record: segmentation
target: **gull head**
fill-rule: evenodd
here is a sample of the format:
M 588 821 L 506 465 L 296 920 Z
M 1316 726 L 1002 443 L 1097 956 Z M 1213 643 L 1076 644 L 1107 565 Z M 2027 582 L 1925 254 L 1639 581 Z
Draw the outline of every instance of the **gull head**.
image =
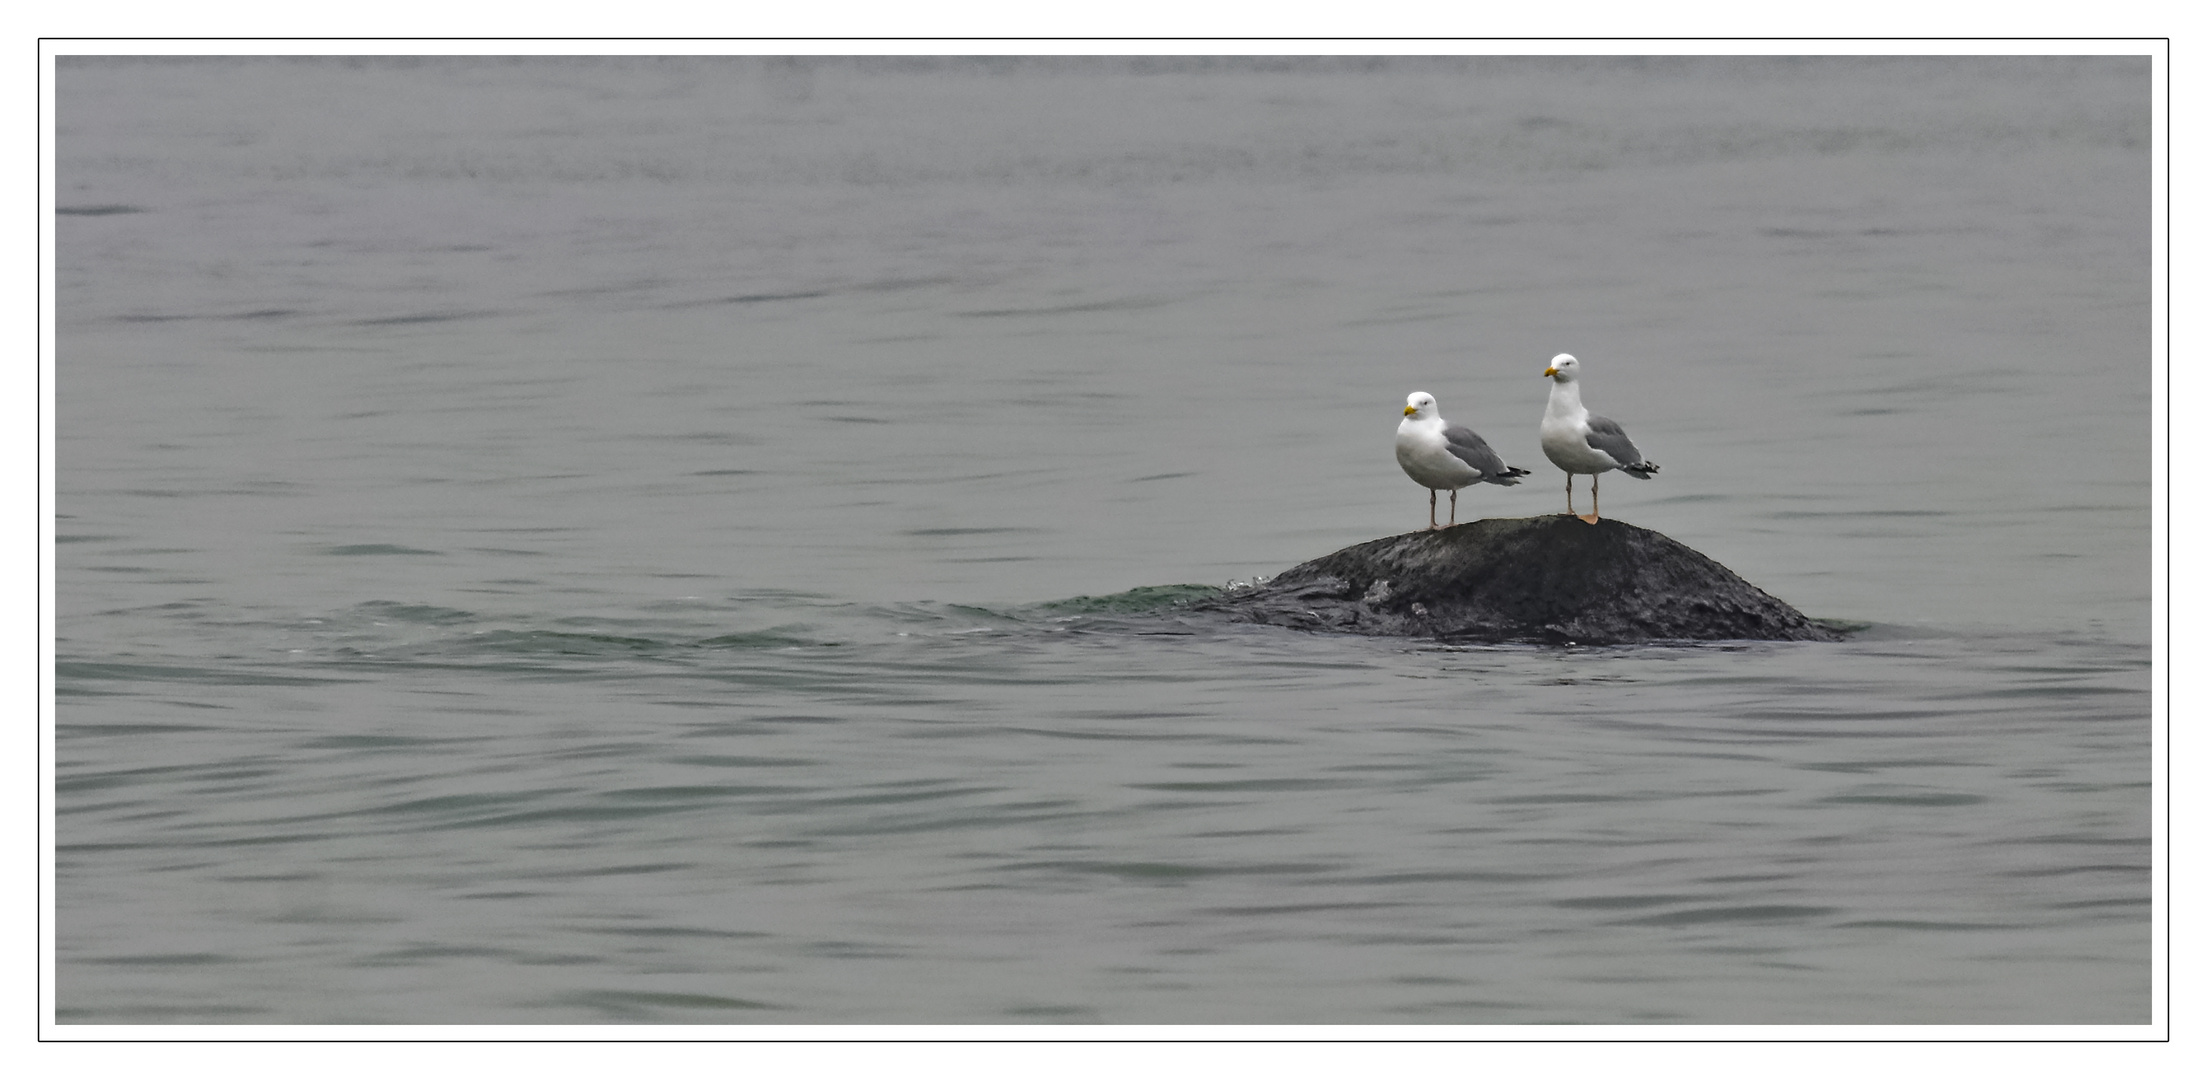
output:
M 1428 419 L 1437 415 L 1437 404 L 1435 398 L 1429 393 L 1419 391 L 1408 395 L 1403 412 L 1404 416 L 1420 419 Z
M 1567 383 L 1574 380 L 1578 372 L 1578 361 L 1571 354 L 1559 354 L 1552 359 L 1550 366 L 1543 373 L 1543 377 L 1550 377 L 1559 383 Z

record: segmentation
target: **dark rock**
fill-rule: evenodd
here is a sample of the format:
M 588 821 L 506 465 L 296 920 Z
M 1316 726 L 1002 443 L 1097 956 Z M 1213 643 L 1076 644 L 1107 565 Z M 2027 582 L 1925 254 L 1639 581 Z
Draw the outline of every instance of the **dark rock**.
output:
M 1608 518 L 1591 525 L 1571 515 L 1486 520 L 1366 542 L 1287 570 L 1268 583 L 1191 604 L 1242 621 L 1348 633 L 1431 637 L 1449 641 L 1615 644 L 1670 640 L 1838 641 L 1839 635 L 1751 585 L 1715 561 L 1661 534 Z

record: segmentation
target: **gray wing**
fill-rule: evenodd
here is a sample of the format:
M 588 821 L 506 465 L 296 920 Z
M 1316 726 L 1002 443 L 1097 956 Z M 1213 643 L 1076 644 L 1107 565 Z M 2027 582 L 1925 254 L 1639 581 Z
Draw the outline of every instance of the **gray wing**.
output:
M 1476 433 L 1461 425 L 1449 424 L 1442 431 L 1450 454 L 1480 472 L 1483 481 L 1506 485 L 1518 483 L 1516 476 L 1529 475 L 1523 470 L 1514 469 L 1506 465 L 1495 451 Z
M 1645 471 L 1652 472 L 1656 467 L 1643 461 L 1640 453 L 1620 426 L 1609 418 L 1590 414 L 1587 418 L 1588 427 L 1587 442 L 1590 447 L 1605 453 L 1618 462 L 1619 466 L 1631 472 Z

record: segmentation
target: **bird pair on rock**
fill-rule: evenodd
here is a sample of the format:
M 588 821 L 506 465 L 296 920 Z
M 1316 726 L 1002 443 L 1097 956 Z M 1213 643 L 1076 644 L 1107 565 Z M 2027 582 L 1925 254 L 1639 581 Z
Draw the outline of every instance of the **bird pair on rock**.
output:
M 1553 380 L 1547 410 L 1541 425 L 1541 446 L 1548 459 L 1566 473 L 1567 512 L 1576 514 L 1571 485 L 1577 474 L 1593 475 L 1594 512 L 1579 517 L 1590 524 L 1599 521 L 1598 480 L 1600 473 L 1616 469 L 1645 480 L 1658 471 L 1658 465 L 1645 461 L 1617 422 L 1588 412 L 1580 400 L 1577 359 L 1568 354 L 1558 354 L 1542 375 Z M 1439 417 L 1434 396 L 1420 390 L 1408 396 L 1395 444 L 1398 463 L 1413 480 L 1429 489 L 1429 528 L 1437 529 L 1437 494 L 1442 488 L 1451 491 L 1451 525 L 1455 524 L 1456 492 L 1475 483 L 1515 485 L 1530 471 L 1508 466 L 1477 433 Z

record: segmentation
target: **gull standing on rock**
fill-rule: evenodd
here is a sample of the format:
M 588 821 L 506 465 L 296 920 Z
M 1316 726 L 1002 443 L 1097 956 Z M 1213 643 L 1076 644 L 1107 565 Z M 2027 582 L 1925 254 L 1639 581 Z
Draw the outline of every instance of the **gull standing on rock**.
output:
M 1566 474 L 1567 512 L 1576 514 L 1572 501 L 1572 480 L 1577 473 L 1593 475 L 1594 509 L 1589 515 L 1577 515 L 1589 524 L 1599 522 L 1598 479 L 1600 473 L 1616 468 L 1643 480 L 1658 472 L 1659 466 L 1646 461 L 1616 421 L 1589 413 L 1581 402 L 1578 380 L 1578 361 L 1570 354 L 1558 354 L 1542 375 L 1553 380 L 1547 409 L 1540 428 L 1540 442 L 1545 455 Z
M 1466 427 L 1449 423 L 1438 415 L 1436 399 L 1422 390 L 1408 395 L 1395 442 L 1396 459 L 1408 476 L 1429 490 L 1429 529 L 1437 529 L 1437 495 L 1440 488 L 1451 490 L 1451 527 L 1455 524 L 1455 507 L 1458 489 L 1478 482 L 1515 486 L 1530 471 L 1506 465 L 1481 437 Z

